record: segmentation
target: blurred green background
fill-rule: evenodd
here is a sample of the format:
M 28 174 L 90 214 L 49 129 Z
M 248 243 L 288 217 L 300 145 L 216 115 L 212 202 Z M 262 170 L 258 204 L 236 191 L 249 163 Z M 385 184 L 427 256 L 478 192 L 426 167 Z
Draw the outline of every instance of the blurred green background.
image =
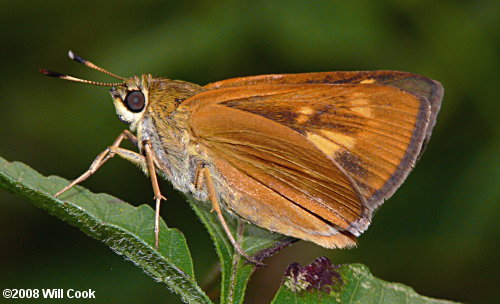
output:
M 327 250 L 302 241 L 284 250 L 268 261 L 269 267 L 257 272 L 249 286 L 247 303 L 267 303 L 279 285 L 286 266 L 293 262 L 308 263 L 317 256 L 326 256 L 336 263 L 360 262 L 368 265 L 377 277 L 410 285 L 421 294 L 471 303 L 498 303 L 498 204 L 500 200 L 499 136 L 500 2 L 496 1 L 194 1 L 60 1 L 4 1 L 0 2 L 1 62 L 0 85 L 2 134 L 0 144 L 0 155 L 6 159 L 22 161 L 46 175 L 55 174 L 71 179 L 83 172 L 97 154 L 113 141 L 125 126 L 117 119 L 107 88 L 81 85 L 43 77 L 36 71 L 42 67 L 92 80 L 114 81 L 66 58 L 68 48 L 119 75 L 128 76 L 146 72 L 202 84 L 233 77 L 260 74 L 351 70 L 392 69 L 418 73 L 441 81 L 445 88 L 445 96 L 433 137 L 424 156 L 403 186 L 377 213 L 369 230 L 363 234 L 356 250 Z M 177 303 L 178 299 L 162 285 L 154 282 L 139 269 L 83 233 L 4 191 L 0 193 L 0 288 L 67 288 L 96 290 L 97 299 L 90 303 Z M 170 226 L 177 227 L 185 233 L 193 253 L 197 275 L 200 279 L 212 268 L 216 258 L 209 236 L 181 196 L 165 182 L 162 186 L 169 199 L 161 213 Z M 135 204 L 152 203 L 150 182 L 136 167 L 116 158 L 83 185 L 96 192 L 108 192 Z M 0 302 L 19 304 L 22 300 L 10 301 L 0 298 Z

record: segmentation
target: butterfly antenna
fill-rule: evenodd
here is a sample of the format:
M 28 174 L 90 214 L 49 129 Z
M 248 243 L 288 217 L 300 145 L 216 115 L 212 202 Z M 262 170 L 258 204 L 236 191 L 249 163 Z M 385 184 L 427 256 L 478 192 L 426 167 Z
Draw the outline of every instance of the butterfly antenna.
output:
M 94 81 L 86 80 L 78 78 L 64 74 L 59 73 L 44 69 L 40 69 L 39 71 L 44 75 L 45 75 L 57 78 L 71 81 L 84 83 L 101 86 L 125 86 L 125 83 L 107 83 Z
M 68 57 L 71 59 L 83 64 L 88 67 L 106 74 L 117 79 L 119 79 L 126 82 L 126 78 L 122 77 L 119 76 L 106 70 L 83 58 L 75 54 L 70 50 L 68 52 Z

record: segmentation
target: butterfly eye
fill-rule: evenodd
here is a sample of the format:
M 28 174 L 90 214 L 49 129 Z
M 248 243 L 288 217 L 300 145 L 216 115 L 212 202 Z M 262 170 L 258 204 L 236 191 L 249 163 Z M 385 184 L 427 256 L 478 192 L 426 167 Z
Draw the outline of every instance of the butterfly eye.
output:
M 140 91 L 130 91 L 125 98 L 125 104 L 128 109 L 133 112 L 138 112 L 142 111 L 145 105 L 145 99 L 144 94 Z

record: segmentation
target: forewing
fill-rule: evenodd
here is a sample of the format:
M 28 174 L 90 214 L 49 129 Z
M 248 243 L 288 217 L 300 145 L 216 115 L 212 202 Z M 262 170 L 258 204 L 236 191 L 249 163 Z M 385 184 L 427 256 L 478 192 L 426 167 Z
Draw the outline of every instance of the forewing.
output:
M 216 89 L 232 87 L 265 84 L 283 85 L 298 84 L 376 84 L 395 87 L 410 93 L 418 97 L 427 99 L 431 106 L 431 111 L 424 141 L 424 146 L 429 140 L 436 121 L 437 114 L 440 108 L 443 95 L 443 86 L 438 82 L 420 75 L 406 72 L 380 70 L 378 71 L 350 71 L 288 74 L 275 74 L 235 78 L 225 80 L 209 84 L 205 88 L 212 89 Z
M 359 219 L 353 221 L 353 226 L 360 231 L 364 230 L 371 217 L 371 211 L 393 193 L 410 171 L 422 147 L 431 115 L 431 106 L 427 99 L 396 87 L 369 82 L 368 83 L 350 84 L 324 84 L 313 82 L 309 84 L 249 84 L 243 89 L 239 86 L 222 87 L 194 96 L 185 104 L 194 110 L 190 120 L 194 133 L 219 157 L 226 159 L 240 170 L 267 175 L 272 179 L 279 174 L 286 175 L 280 178 L 281 188 L 273 189 L 279 193 L 292 188 L 302 192 L 308 198 L 303 202 L 291 200 L 316 214 L 324 214 L 313 210 L 316 203 L 309 202 L 322 201 L 322 205 L 330 205 L 332 215 L 349 222 L 356 213 L 367 220 L 361 223 Z M 324 189 L 328 189 L 334 193 L 342 193 L 350 181 L 353 190 L 351 195 L 321 197 L 318 193 L 325 193 Z M 318 152 L 322 155 L 322 179 L 318 176 L 317 159 L 321 159 Z M 313 145 L 315 149 L 302 147 L 291 149 L 298 142 Z M 257 126 L 270 126 L 261 130 L 257 138 L 253 129 Z M 341 220 L 326 219 L 346 230 Z M 363 197 L 356 202 L 364 206 L 355 207 L 356 195 L 360 192 Z M 212 113 L 228 112 L 232 114 L 223 117 Z M 272 185 L 272 180 L 262 179 L 262 183 Z M 284 133 L 292 137 L 283 143 Z M 322 189 L 311 193 L 309 189 Z M 325 172 L 336 173 L 329 177 Z M 277 129 L 284 131 L 277 136 Z M 298 168 L 288 163 L 299 164 Z M 259 159 L 262 164 L 255 166 Z M 246 169 L 242 166 L 252 166 Z

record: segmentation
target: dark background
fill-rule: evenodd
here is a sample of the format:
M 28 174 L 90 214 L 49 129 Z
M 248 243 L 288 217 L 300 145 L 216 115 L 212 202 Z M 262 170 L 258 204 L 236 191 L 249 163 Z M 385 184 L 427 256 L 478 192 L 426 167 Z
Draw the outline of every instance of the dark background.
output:
M 71 179 L 83 172 L 97 154 L 113 141 L 125 126 L 117 119 L 107 88 L 81 85 L 43 77 L 36 70 L 43 67 L 93 80 L 115 81 L 66 58 L 68 48 L 120 75 L 129 76 L 146 72 L 203 84 L 232 77 L 271 73 L 316 72 L 321 71 L 391 69 L 418 73 L 443 82 L 445 95 L 434 134 L 426 153 L 401 189 L 378 211 L 370 228 L 360 239 L 359 246 L 352 250 L 327 250 L 301 241 L 268 261 L 270 267 L 258 271 L 250 283 L 248 303 L 267 303 L 280 282 L 286 266 L 293 262 L 307 263 L 317 256 L 326 256 L 336 263 L 364 262 L 380 278 L 410 285 L 421 294 L 471 303 L 492 303 L 498 300 L 498 242 L 499 162 L 499 1 L 224 1 L 101 1 L 2 1 L 0 5 L 1 61 L 0 85 L 1 157 L 22 161 L 46 175 L 55 174 Z M 0 288 L 57 288 L 94 289 L 98 298 L 90 303 L 176 303 L 178 299 L 132 264 L 74 228 L 4 191 L 0 191 Z M 161 211 L 165 220 L 185 233 L 193 253 L 197 275 L 201 279 L 217 260 L 210 239 L 185 201 L 166 184 L 162 186 L 169 199 Z M 135 204 L 152 203 L 150 182 L 138 169 L 116 158 L 83 185 L 96 192 L 107 192 Z M 16 301 L 0 298 L 0 302 L 21 303 Z

